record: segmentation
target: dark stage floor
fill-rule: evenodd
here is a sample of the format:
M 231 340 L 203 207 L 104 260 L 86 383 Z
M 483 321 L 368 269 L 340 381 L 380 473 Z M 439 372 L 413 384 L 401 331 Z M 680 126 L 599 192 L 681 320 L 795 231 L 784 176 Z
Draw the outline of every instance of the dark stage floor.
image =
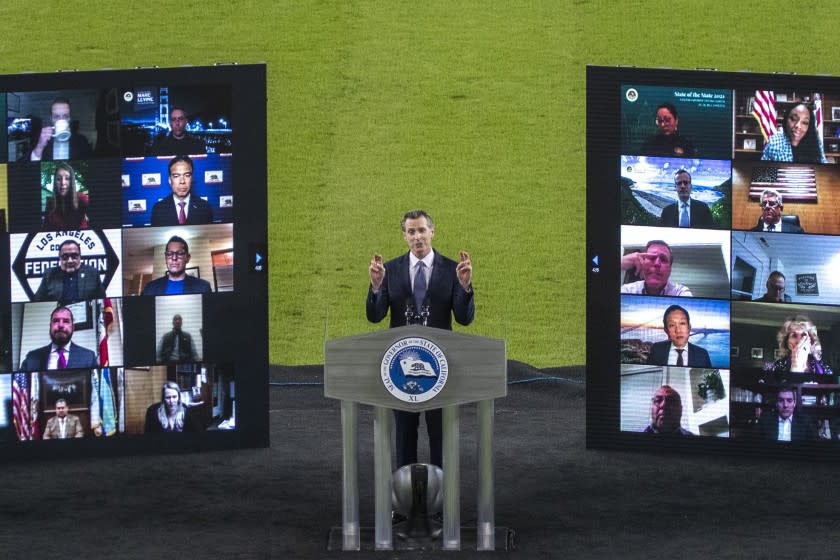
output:
M 511 362 L 509 396 L 496 403 L 496 524 L 517 530 L 518 550 L 511 552 L 327 552 L 329 527 L 341 524 L 340 425 L 338 402 L 323 398 L 320 380 L 320 367 L 272 367 L 271 381 L 305 383 L 271 387 L 271 448 L 233 452 L 5 464 L 0 505 L 0 549 L 6 558 L 339 558 L 648 558 L 652 556 L 671 558 L 837 558 L 835 520 L 840 496 L 836 465 L 723 457 L 682 456 L 585 450 L 584 443 L 584 376 L 582 367 L 539 370 Z M 462 412 L 462 525 L 475 522 L 475 411 L 471 406 Z M 362 406 L 360 422 L 361 525 L 373 525 L 372 410 Z

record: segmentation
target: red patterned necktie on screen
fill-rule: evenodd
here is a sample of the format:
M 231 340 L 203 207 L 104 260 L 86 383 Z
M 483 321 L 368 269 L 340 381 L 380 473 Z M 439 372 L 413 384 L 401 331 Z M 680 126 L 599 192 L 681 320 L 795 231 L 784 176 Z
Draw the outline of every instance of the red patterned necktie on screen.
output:
M 58 362 L 58 368 L 61 369 L 66 369 L 67 367 L 67 362 L 64 353 L 64 349 L 59 347 L 58 351 L 59 355 Z
M 179 224 L 181 225 L 185 224 L 186 220 L 186 217 L 184 208 L 186 203 L 182 201 L 178 203 L 180 207 L 179 214 Z
M 683 355 L 684 349 L 675 349 L 678 354 L 678 356 L 676 364 L 678 366 L 684 366 L 685 364 L 683 359 Z

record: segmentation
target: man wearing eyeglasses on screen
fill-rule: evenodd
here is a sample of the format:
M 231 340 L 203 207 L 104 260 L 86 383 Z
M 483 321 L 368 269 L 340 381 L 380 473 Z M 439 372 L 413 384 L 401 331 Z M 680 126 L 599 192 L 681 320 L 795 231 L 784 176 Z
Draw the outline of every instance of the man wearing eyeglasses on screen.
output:
M 167 274 L 148 283 L 143 290 L 142 295 L 150 295 L 154 296 L 165 295 L 193 294 L 208 293 L 212 291 L 209 283 L 205 280 L 191 276 L 186 273 L 186 267 L 191 257 L 187 242 L 179 236 L 172 236 L 167 243 L 164 253 Z
M 752 301 L 758 301 L 772 303 L 786 303 L 792 301 L 791 297 L 785 293 L 785 287 L 786 279 L 784 274 L 778 271 L 772 271 L 768 277 L 766 284 L 767 290 L 763 296 Z
M 804 229 L 795 224 L 786 222 L 782 220 L 783 203 L 781 193 L 774 189 L 765 189 L 760 196 L 760 204 L 762 212 L 757 225 L 750 230 L 753 231 L 780 232 L 785 233 L 805 233 Z
M 660 219 L 660 225 L 670 227 L 699 228 L 709 228 L 714 227 L 713 217 L 709 208 L 706 204 L 690 197 L 693 188 L 691 174 L 685 169 L 680 169 L 674 175 L 675 188 L 679 201 L 664 207 Z
M 80 246 L 75 240 L 65 240 L 59 247 L 59 266 L 52 268 L 43 276 L 42 281 L 32 301 L 58 301 L 61 305 L 84 300 L 97 299 L 105 297 L 105 291 L 97 270 L 81 262 L 81 253 Z

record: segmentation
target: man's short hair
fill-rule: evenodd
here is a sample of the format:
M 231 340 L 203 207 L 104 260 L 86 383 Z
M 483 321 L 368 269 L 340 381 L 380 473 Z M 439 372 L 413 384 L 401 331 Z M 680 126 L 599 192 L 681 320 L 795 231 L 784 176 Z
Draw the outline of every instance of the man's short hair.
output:
M 678 117 L 677 108 L 672 104 L 668 102 L 663 102 L 657 106 L 656 111 L 655 109 L 655 114 L 658 113 L 659 109 L 664 108 L 668 110 L 673 116 L 676 120 Z
M 70 314 L 71 320 L 74 324 L 75 323 L 72 311 L 67 307 L 65 306 L 58 306 L 51 312 L 50 317 L 50 321 L 52 321 L 52 319 L 55 313 L 61 310 L 67 311 Z
M 675 182 L 677 177 L 677 176 L 681 174 L 686 174 L 689 176 L 689 180 L 691 180 L 691 176 L 690 172 L 686 169 L 684 168 L 680 168 L 673 174 L 673 178 Z
M 69 99 L 65 97 L 58 97 L 54 98 L 50 105 L 50 111 L 54 105 L 59 103 L 68 105 L 68 107 L 71 105 Z
M 174 242 L 181 243 L 186 253 L 189 254 L 189 250 L 188 243 L 184 239 L 177 235 L 173 235 L 167 242 L 165 246 L 165 251 L 169 244 Z
M 168 168 L 168 172 L 171 176 L 171 170 L 174 165 L 180 162 L 187 163 L 190 167 L 191 171 L 194 170 L 194 166 L 193 161 L 189 156 L 185 155 L 179 155 L 174 157 L 169 161 Z
M 663 240 L 652 240 L 647 243 L 645 250 L 647 252 L 652 245 L 658 245 L 666 247 L 669 253 L 669 261 L 672 265 L 674 260 L 672 251 L 669 245 Z
M 434 229 L 434 225 L 433 221 L 431 217 L 428 213 L 421 209 L 406 212 L 401 221 L 401 228 L 404 233 L 405 229 L 405 224 L 407 220 L 412 219 L 418 219 L 422 217 L 426 219 L 428 227 L 431 229 Z
M 186 112 L 182 107 L 178 106 L 171 106 L 171 107 L 169 112 L 170 116 L 175 112 L 173 111 L 179 110 L 184 113 L 185 117 L 186 116 Z
M 772 281 L 775 278 L 781 277 L 782 279 L 786 279 L 785 275 L 782 272 L 778 271 L 772 271 L 769 275 L 767 281 L 768 283 Z
M 667 331 L 667 319 L 670 313 L 674 311 L 681 311 L 685 314 L 687 322 L 690 324 L 690 317 L 688 311 L 684 308 L 675 304 L 668 307 L 665 312 L 663 316 L 663 326 Z
M 76 245 L 76 246 L 80 253 L 81 253 L 80 244 L 74 240 L 70 239 L 63 241 L 59 246 L 58 251 L 59 256 L 61 253 L 61 251 L 65 245 L 71 244 Z
M 797 392 L 796 388 L 792 385 L 785 383 L 778 388 L 776 392 L 776 396 L 777 400 L 780 394 L 784 392 L 789 392 L 796 396 Z
M 666 384 L 667 385 L 663 385 L 657 389 L 657 391 L 662 390 L 666 390 L 669 394 L 673 394 L 675 396 L 677 403 L 681 405 L 681 397 L 678 391 L 677 391 L 670 386 Z
M 762 191 L 759 201 L 763 203 L 765 196 L 770 196 L 775 197 L 780 205 L 784 204 L 783 203 L 782 195 L 777 189 L 767 188 Z
M 59 404 L 60 403 L 64 403 L 65 407 L 67 404 L 67 403 L 66 399 L 62 398 L 58 398 L 55 402 L 55 404 L 56 408 Z

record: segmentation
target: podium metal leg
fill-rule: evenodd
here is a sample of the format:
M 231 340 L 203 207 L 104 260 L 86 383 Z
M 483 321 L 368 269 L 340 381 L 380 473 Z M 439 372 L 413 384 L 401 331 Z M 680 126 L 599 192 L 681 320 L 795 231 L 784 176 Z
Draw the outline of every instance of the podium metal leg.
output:
M 341 408 L 343 456 L 342 513 L 343 517 L 342 534 L 342 550 L 360 550 L 359 501 L 358 460 L 358 405 L 354 402 L 341 400 Z
M 444 493 L 443 514 L 443 541 L 442 546 L 444 550 L 460 550 L 461 546 L 460 527 L 460 456 L 459 433 L 459 412 L 458 405 L 444 407 L 442 411 L 443 433 L 443 489 Z
M 480 402 L 477 404 L 478 413 L 478 492 L 477 501 L 478 505 L 477 520 L 477 550 L 495 550 L 494 491 L 493 440 L 494 416 L 494 402 L 491 398 Z
M 375 550 L 393 550 L 393 537 L 391 513 L 392 507 L 392 465 L 390 439 L 392 430 L 393 418 L 393 412 L 387 408 L 375 406 L 374 428 L 375 522 Z

